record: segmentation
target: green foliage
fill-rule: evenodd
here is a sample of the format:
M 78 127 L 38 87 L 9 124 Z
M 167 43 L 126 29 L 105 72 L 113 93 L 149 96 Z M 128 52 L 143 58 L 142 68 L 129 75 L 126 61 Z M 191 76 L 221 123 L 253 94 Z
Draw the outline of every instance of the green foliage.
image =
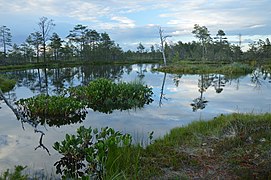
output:
M 25 166 L 26 167 L 20 166 L 15 166 L 15 168 L 14 172 L 10 172 L 10 170 L 8 169 L 0 176 L 0 180 L 27 180 L 28 178 L 28 176 L 26 175 L 22 175 L 22 171 L 27 167 Z
M 0 76 L 0 88 L 3 92 L 7 92 L 13 89 L 16 83 L 16 81 L 11 79 L 8 79 L 4 77 Z
M 246 64 L 238 63 L 224 64 L 208 63 L 194 62 L 190 62 L 184 61 L 186 62 L 175 63 L 170 65 L 166 67 L 162 67 L 158 69 L 160 71 L 170 73 L 174 73 L 193 74 L 200 74 L 215 73 L 227 75 L 234 75 L 238 74 L 241 75 L 251 73 L 254 69 L 255 68 Z
M 140 108 L 147 104 L 151 103 L 153 101 L 151 97 L 153 93 L 151 89 L 139 83 L 124 83 L 116 84 L 109 80 L 105 79 L 100 79 L 93 81 L 87 86 L 71 88 L 65 94 L 58 96 L 51 96 L 42 94 L 34 97 L 19 100 L 15 103 L 19 112 L 26 118 L 31 119 L 35 123 L 47 124 L 50 126 L 60 126 L 62 125 L 80 122 L 85 119 L 87 112 L 86 107 L 106 113 L 110 113 L 114 110 L 125 110 L 138 107 Z
M 35 120 L 37 122 L 42 124 L 42 126 L 45 122 L 50 126 L 54 125 L 59 126 L 67 124 L 79 122 L 86 117 L 87 112 L 83 103 L 72 98 L 69 98 L 62 95 L 60 96 L 50 96 L 42 94 L 37 96 L 25 99 L 21 99 L 16 102 L 19 112 L 23 114 L 23 116 L 29 119 Z
M 254 67 L 250 66 L 249 65 L 235 62 L 233 63 L 232 63 L 223 67 L 222 70 L 223 68 L 223 74 L 226 74 L 228 72 L 230 74 L 244 74 L 251 73 L 253 71 Z
M 132 83 L 125 83 L 115 84 L 110 80 L 101 78 L 91 82 L 86 87 L 72 88 L 69 90 L 72 97 L 85 102 L 89 108 L 91 108 L 95 111 L 97 110 L 106 113 L 110 113 L 114 110 L 125 110 L 133 108 L 140 108 L 147 104 L 151 103 L 153 101 L 151 97 L 153 93 L 151 88 L 144 86 L 140 83 L 136 82 Z
M 54 164 L 57 170 L 56 173 L 62 174 L 62 178 L 83 178 L 87 179 L 91 177 L 91 178 L 95 178 L 102 179 L 105 175 L 107 169 L 106 165 L 108 158 L 108 154 L 113 151 L 120 147 L 127 147 L 131 145 L 132 139 L 129 134 L 123 134 L 111 128 L 101 128 L 101 131 L 98 131 L 98 129 L 86 128 L 82 126 L 77 130 L 77 135 L 70 135 L 66 134 L 66 138 L 61 142 L 55 142 L 53 148 L 64 156 Z

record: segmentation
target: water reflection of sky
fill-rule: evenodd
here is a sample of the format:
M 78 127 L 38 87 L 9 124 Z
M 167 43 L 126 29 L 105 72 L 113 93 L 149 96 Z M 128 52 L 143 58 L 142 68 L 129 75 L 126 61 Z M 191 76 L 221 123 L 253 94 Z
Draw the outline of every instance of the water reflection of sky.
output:
M 200 75 L 184 75 L 178 76 L 171 74 L 167 74 L 163 94 L 162 105 L 159 106 L 161 90 L 165 73 L 151 72 L 151 65 L 134 65 L 125 67 L 122 73 L 115 72 L 114 76 L 118 77 L 118 81 L 126 81 L 128 82 L 141 79 L 144 83 L 153 88 L 153 103 L 144 107 L 146 108 L 120 112 L 115 110 L 112 114 L 105 114 L 89 110 L 87 117 L 82 124 L 65 125 L 59 128 L 46 126 L 40 127 L 46 134 L 44 138 L 44 143 L 49 149 L 52 155 L 50 156 L 44 151 L 40 149 L 35 151 L 34 148 L 38 145 L 39 135 L 34 133 L 31 126 L 25 125 L 25 130 L 22 129 L 21 123 L 17 121 L 11 110 L 1 101 L 0 118 L 1 123 L 0 130 L 0 170 L 8 168 L 18 164 L 27 165 L 36 169 L 45 169 L 50 172 L 54 163 L 59 156 L 51 147 L 54 142 L 63 139 L 66 133 L 75 133 L 76 128 L 82 125 L 86 126 L 99 127 L 109 126 L 126 133 L 131 133 L 136 141 L 140 141 L 148 136 L 148 132 L 154 131 L 155 138 L 162 136 L 175 127 L 185 125 L 194 120 L 207 120 L 215 116 L 234 112 L 259 113 L 271 111 L 271 97 L 270 88 L 271 84 L 267 80 L 262 82 L 260 87 L 251 82 L 250 75 L 241 77 L 238 79 L 229 79 L 220 93 L 216 93 L 214 86 L 210 85 L 202 94 L 203 98 L 208 101 L 205 109 L 199 109 L 194 112 L 192 110 L 191 104 L 193 100 L 201 96 L 199 89 L 199 85 Z M 5 96 L 11 99 L 17 99 L 30 97 L 39 93 L 39 87 L 35 85 L 35 90 L 21 84 Z M 64 87 L 75 86 L 80 85 L 85 78 L 93 79 L 93 77 L 85 77 L 80 74 L 81 70 L 77 73 L 76 68 L 73 68 L 74 77 L 62 80 Z M 50 95 L 55 88 L 53 85 L 53 78 L 49 75 L 48 80 Z M 30 83 L 26 76 L 24 82 Z M 88 72 L 89 74 L 99 74 L 96 72 Z M 37 70 L 32 71 L 37 73 Z

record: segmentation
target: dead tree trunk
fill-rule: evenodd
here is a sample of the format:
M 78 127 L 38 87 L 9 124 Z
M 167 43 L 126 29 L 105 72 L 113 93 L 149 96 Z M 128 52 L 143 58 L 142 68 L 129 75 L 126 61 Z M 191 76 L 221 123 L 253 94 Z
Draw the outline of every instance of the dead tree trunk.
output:
M 167 63 L 165 54 L 164 45 L 165 40 L 163 36 L 163 31 L 160 26 L 159 31 L 160 38 L 161 44 L 161 49 L 163 57 L 164 65 L 166 66 Z
M 167 63 L 165 52 L 165 42 L 167 37 L 171 37 L 169 36 L 163 36 L 163 31 L 161 27 L 159 27 L 159 32 L 161 44 L 161 49 L 163 57 L 164 64 L 166 67 Z

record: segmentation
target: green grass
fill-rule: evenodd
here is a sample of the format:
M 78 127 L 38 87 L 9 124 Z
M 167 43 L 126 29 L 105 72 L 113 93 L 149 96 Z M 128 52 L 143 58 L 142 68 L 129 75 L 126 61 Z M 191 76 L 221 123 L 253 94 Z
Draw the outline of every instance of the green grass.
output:
M 181 62 L 168 65 L 168 66 L 157 69 L 159 71 L 171 73 L 191 74 L 202 74 L 215 73 L 227 75 L 238 74 L 246 74 L 251 73 L 254 69 L 255 68 L 246 64 L 238 63 L 233 63 L 229 64 L 223 63 L 203 62 L 196 61 L 196 62 L 190 61 L 192 62 L 186 61 L 181 61 Z
M 0 75 L 0 88 L 3 92 L 7 92 L 13 89 L 16 83 L 16 81 L 12 79 L 7 79 L 9 78 Z
M 193 179 L 199 176 L 203 178 L 216 178 L 220 177 L 239 178 L 249 179 L 254 177 L 259 178 L 271 178 L 271 159 L 270 155 L 271 137 L 271 114 L 254 115 L 252 114 L 234 114 L 226 116 L 222 115 L 210 121 L 202 121 L 194 122 L 187 126 L 171 130 L 171 132 L 148 147 L 145 152 L 146 160 L 144 169 L 153 169 L 147 175 L 167 178 L 171 178 L 174 175 L 185 176 Z

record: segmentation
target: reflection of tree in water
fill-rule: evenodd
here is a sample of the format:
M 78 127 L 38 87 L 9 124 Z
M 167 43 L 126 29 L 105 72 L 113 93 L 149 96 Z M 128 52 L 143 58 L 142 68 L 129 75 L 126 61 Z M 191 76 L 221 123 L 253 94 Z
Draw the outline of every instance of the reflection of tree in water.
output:
M 159 104 L 160 108 L 163 104 L 162 101 L 163 99 L 167 100 L 167 98 L 165 96 L 164 90 L 165 84 L 167 73 L 164 73 L 162 84 L 160 93 Z M 173 81 L 176 87 L 178 87 L 181 79 L 182 78 L 182 74 L 177 74 L 179 75 L 173 75 Z
M 162 83 L 160 95 L 159 102 L 159 106 L 161 107 L 163 103 L 162 102 L 163 99 L 166 99 L 164 92 L 164 88 L 166 79 L 167 73 L 164 73 L 164 75 Z
M 47 93 L 48 89 L 47 90 L 48 84 L 48 70 L 46 69 L 31 69 L 29 70 L 25 70 L 8 72 L 8 73 L 12 79 L 13 78 L 17 80 L 17 87 L 21 87 L 23 86 L 28 88 L 34 93 L 38 92 L 39 93 Z
M 261 68 L 258 68 L 254 70 L 251 74 L 251 81 L 254 85 L 255 83 L 255 88 L 259 89 L 259 87 L 260 89 L 262 85 L 266 83 L 266 82 L 271 83 L 271 75 L 269 71 L 268 73 L 268 71 Z
M 54 90 L 57 93 L 55 94 L 60 94 L 63 90 L 65 87 L 64 82 L 68 83 L 70 87 L 73 87 L 74 83 L 73 84 L 75 76 L 79 73 L 79 72 L 78 68 L 58 68 L 56 69 L 52 69 L 52 78 L 51 76 L 52 81 L 52 85 L 55 87 Z
M 143 67 L 143 64 L 138 64 L 137 67 L 138 65 L 138 69 L 137 74 L 139 75 L 137 75 L 140 80 L 142 80 L 145 76 L 145 74 L 147 71 L 146 67 Z
M 30 89 L 34 93 L 41 93 L 48 94 L 49 92 L 53 92 L 59 94 L 66 86 L 73 87 L 75 79 L 76 79 L 84 85 L 88 84 L 92 80 L 102 77 L 113 80 L 120 80 L 125 69 L 127 73 L 132 71 L 131 65 L 122 66 L 116 65 L 91 65 L 89 66 L 75 67 L 48 69 L 35 69 L 25 70 L 6 72 L 9 76 L 17 80 L 17 86 L 20 87 L 24 86 Z
M 174 83 L 176 87 L 178 87 L 180 83 L 181 77 L 182 79 L 183 74 L 177 74 L 179 75 L 174 75 L 173 80 Z
M 203 98 L 203 94 L 211 85 L 213 80 L 213 76 L 211 75 L 207 75 L 203 74 L 205 75 L 200 75 L 200 79 L 198 80 L 198 84 L 200 95 L 200 96 L 192 101 L 194 102 L 190 104 L 192 107 L 193 111 L 197 111 L 199 109 L 204 109 L 206 106 L 208 101 L 204 99 L 206 98 L 204 96 Z
M 124 66 L 116 65 L 94 65 L 92 66 L 83 66 L 81 67 L 81 71 L 82 81 L 81 81 L 83 85 L 87 85 L 90 81 L 99 78 L 104 78 L 114 80 L 120 80 L 124 72 Z
M 214 86 L 216 93 L 220 93 L 222 92 L 224 87 L 225 87 L 226 83 L 230 81 L 229 80 L 225 78 L 225 76 L 218 74 L 219 75 L 215 75 L 211 78 L 213 79 L 212 82 L 212 86 Z
M 124 65 L 123 68 L 125 73 L 127 73 L 129 75 L 132 71 L 133 70 L 132 65 Z
M 130 73 L 133 70 L 131 65 L 89 65 L 91 66 L 74 67 L 47 69 L 43 68 L 43 69 L 38 68 L 38 69 L 21 70 L 15 71 L 5 72 L 5 76 L 6 75 L 17 80 L 17 87 L 26 87 L 30 89 L 34 93 L 38 93 L 49 94 L 50 91 L 56 94 L 60 94 L 66 87 L 73 87 L 76 78 L 80 82 L 84 85 L 88 84 L 92 80 L 103 77 L 109 79 L 113 80 L 120 81 L 121 78 L 124 72 Z M 14 101 L 17 99 L 15 94 L 11 94 L 14 95 Z M 143 74 L 145 71 L 141 67 Z

